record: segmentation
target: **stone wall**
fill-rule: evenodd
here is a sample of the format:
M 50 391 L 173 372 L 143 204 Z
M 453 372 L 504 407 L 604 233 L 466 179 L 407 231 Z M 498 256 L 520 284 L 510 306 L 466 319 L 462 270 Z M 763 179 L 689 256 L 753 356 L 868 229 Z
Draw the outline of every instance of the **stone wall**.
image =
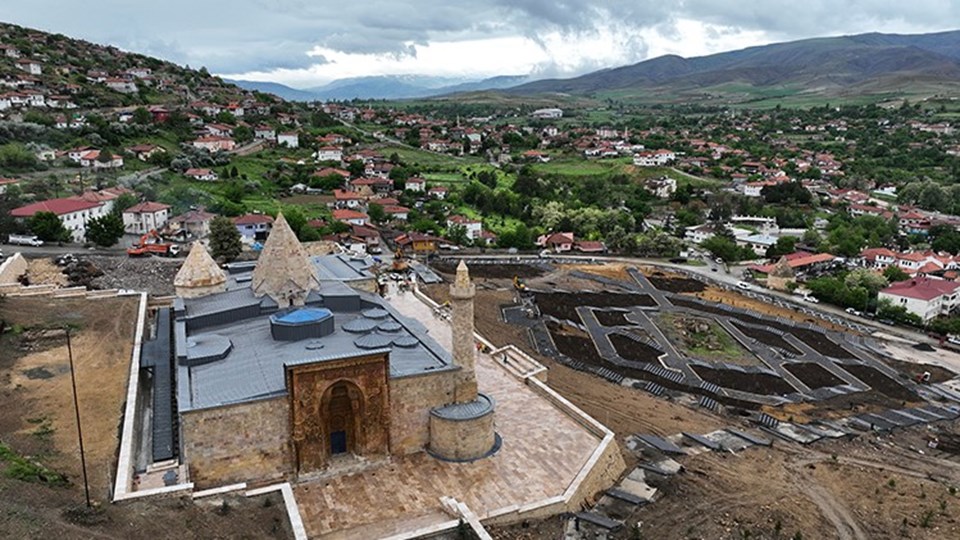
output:
M 191 481 L 200 489 L 245 481 L 276 479 L 285 477 L 294 470 L 289 445 L 289 408 L 287 396 L 272 399 L 182 413 L 181 419 L 183 458 L 189 469 Z
M 478 418 L 466 420 L 457 420 L 445 419 L 431 414 L 430 421 L 430 449 L 432 454 L 441 458 L 457 461 L 463 461 L 477 459 L 487 454 L 494 447 L 495 437 L 493 422 L 495 415 L 491 412 Z
M 431 409 L 453 402 L 455 387 L 459 371 L 447 371 L 434 374 L 390 379 L 391 413 L 391 454 L 404 455 L 425 450 L 430 442 L 429 421 Z

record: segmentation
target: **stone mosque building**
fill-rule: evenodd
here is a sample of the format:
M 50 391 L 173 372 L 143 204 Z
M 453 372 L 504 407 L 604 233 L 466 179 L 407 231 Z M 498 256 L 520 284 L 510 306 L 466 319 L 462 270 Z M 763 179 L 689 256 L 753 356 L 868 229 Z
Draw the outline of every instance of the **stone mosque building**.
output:
M 173 307 L 159 310 L 156 338 L 144 343 L 144 361 L 153 368 L 151 441 L 154 461 L 177 459 L 186 466 L 190 481 L 200 488 L 239 482 L 265 482 L 308 478 L 395 456 L 426 452 L 437 459 L 456 462 L 482 459 L 497 452 L 501 441 L 494 429 L 494 400 L 477 390 L 473 320 L 474 287 L 465 264 L 461 263 L 450 289 L 453 329 L 452 355 L 439 345 L 420 322 L 404 317 L 379 296 L 349 286 L 342 276 L 363 271 L 344 255 L 310 259 L 285 220 L 279 216 L 256 264 L 221 270 L 201 245 L 195 245 L 175 280 L 177 295 Z

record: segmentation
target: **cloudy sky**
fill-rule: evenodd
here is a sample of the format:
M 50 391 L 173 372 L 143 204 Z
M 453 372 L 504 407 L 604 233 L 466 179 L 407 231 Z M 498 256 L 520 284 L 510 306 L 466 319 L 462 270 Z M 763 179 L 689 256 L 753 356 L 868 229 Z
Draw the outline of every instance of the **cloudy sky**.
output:
M 228 77 L 278 82 L 301 88 L 315 86 L 346 77 L 413 74 L 476 78 L 500 75 L 571 76 L 601 68 L 622 65 L 665 54 L 694 56 L 780 41 L 819 36 L 873 32 L 920 33 L 960 28 L 960 2 L 953 0 L 404 0 L 160 0 L 86 0 L 79 4 L 72 0 L 5 1 L 0 20 L 104 43 L 209 70 Z

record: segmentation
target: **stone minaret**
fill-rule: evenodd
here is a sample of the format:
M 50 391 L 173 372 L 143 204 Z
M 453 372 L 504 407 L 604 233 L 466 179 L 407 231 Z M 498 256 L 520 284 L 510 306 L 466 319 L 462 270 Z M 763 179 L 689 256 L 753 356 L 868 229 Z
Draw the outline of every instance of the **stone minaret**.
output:
M 452 351 L 454 364 L 461 368 L 461 373 L 456 387 L 455 398 L 455 403 L 464 403 L 473 401 L 477 399 L 477 385 L 474 366 L 476 352 L 474 333 L 474 306 L 473 301 L 476 290 L 475 285 L 471 283 L 467 266 L 462 259 L 457 268 L 455 281 L 450 287 L 450 301 L 452 308 Z

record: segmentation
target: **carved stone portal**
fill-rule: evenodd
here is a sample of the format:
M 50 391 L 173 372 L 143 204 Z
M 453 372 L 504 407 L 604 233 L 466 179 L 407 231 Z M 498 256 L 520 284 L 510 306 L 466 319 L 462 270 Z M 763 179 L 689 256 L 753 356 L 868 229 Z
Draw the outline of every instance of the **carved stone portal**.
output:
M 389 454 L 389 413 L 388 354 L 382 354 L 319 362 L 287 367 L 286 378 L 290 401 L 292 442 L 297 473 L 306 473 L 324 469 L 333 455 L 350 454 L 361 456 L 379 456 Z

